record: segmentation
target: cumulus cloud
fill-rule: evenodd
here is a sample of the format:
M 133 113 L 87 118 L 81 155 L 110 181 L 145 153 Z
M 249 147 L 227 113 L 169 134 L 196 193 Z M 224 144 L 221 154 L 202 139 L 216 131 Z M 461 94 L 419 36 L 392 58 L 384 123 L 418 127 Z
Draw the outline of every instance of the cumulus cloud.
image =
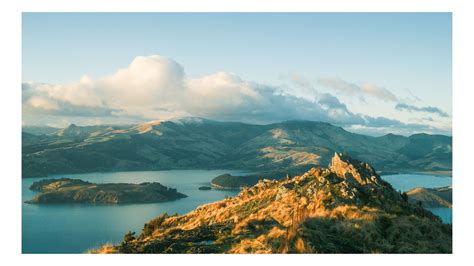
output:
M 96 82 L 92 82 L 95 89 L 102 99 L 106 100 L 108 105 L 117 108 L 129 107 L 138 108 L 147 108 L 157 106 L 164 108 L 175 108 L 174 103 L 176 100 L 176 96 L 181 96 L 185 88 L 183 83 L 184 81 L 184 71 L 183 67 L 171 59 L 155 55 L 147 57 L 141 56 L 135 58 L 127 68 L 118 70 L 115 74 L 100 79 Z
M 183 99 L 186 104 L 185 109 L 190 113 L 194 115 L 207 117 L 224 116 L 230 118 L 234 116 L 248 115 L 250 111 L 256 111 L 266 104 L 266 98 L 263 90 L 258 90 L 258 85 L 247 82 L 243 80 L 235 74 L 222 72 L 217 73 L 197 79 L 191 79 L 186 82 L 187 89 Z
M 449 115 L 447 113 L 436 107 L 429 106 L 423 107 L 418 107 L 413 105 L 403 104 L 405 103 L 400 103 L 395 106 L 395 109 L 402 111 L 415 112 L 420 112 L 431 113 L 436 114 L 442 117 L 449 117 Z
M 130 65 L 110 75 L 95 79 L 84 76 L 76 83 L 59 85 L 25 82 L 22 87 L 23 119 L 43 121 L 47 118 L 56 117 L 61 118 L 83 117 L 87 121 L 110 121 L 114 119 L 125 121 L 166 120 L 186 116 L 196 116 L 219 120 L 258 123 L 268 123 L 294 119 L 323 121 L 343 126 L 357 125 L 376 128 L 385 127 L 407 127 L 416 125 L 405 124 L 397 120 L 379 117 L 372 117 L 353 113 L 334 95 L 327 93 L 319 93 L 308 80 L 293 75 L 293 80 L 300 87 L 312 92 L 310 97 L 306 92 L 304 96 L 276 87 L 244 80 L 234 73 L 220 72 L 193 79 L 187 78 L 183 67 L 173 60 L 165 57 L 155 55 L 136 57 Z M 339 80 L 324 80 L 319 82 L 349 93 L 363 92 L 386 101 L 392 101 L 397 98 L 386 89 L 370 85 L 359 86 Z
M 94 112 L 98 116 L 134 117 L 146 119 L 169 119 L 185 116 L 199 116 L 216 119 L 245 121 L 259 123 L 265 123 L 291 119 L 301 119 L 318 120 L 337 123 L 347 116 L 348 110 L 324 106 L 315 101 L 309 101 L 293 95 L 283 93 L 277 88 L 243 80 L 234 73 L 220 72 L 193 79 L 186 78 L 183 67 L 171 59 L 159 56 L 153 56 L 145 57 L 141 56 L 134 59 L 128 67 L 119 70 L 113 74 L 94 80 L 86 76 L 82 77 L 78 83 L 73 84 L 59 85 L 28 83 L 23 83 L 23 110 L 25 114 L 35 114 L 93 116 Z
M 50 110 L 58 110 L 59 108 L 55 101 L 54 103 L 48 99 L 44 98 L 40 96 L 32 96 L 32 97 L 28 99 L 28 105 L 35 109 Z
M 135 58 L 127 68 L 120 69 L 114 74 L 93 80 L 86 76 L 82 77 L 78 83 L 61 85 L 23 83 L 23 109 L 26 114 L 37 112 L 44 113 L 44 109 L 49 106 L 48 114 L 76 116 L 106 116 L 113 115 L 117 116 L 140 117 L 151 119 L 158 117 L 171 118 L 177 115 L 187 115 L 180 108 L 178 99 L 183 95 L 184 70 L 179 64 L 170 59 L 159 56 L 141 57 Z
M 52 115 L 53 116 L 81 116 L 86 117 L 107 116 L 111 116 L 114 110 L 109 107 L 104 106 L 103 103 L 93 104 L 88 100 L 88 96 L 83 89 L 72 90 L 71 88 L 76 88 L 80 85 L 61 86 L 45 84 L 27 83 L 23 83 L 22 86 L 23 115 L 32 116 Z M 61 87 L 64 87 L 65 95 L 61 95 L 59 92 Z M 94 95 L 91 93 L 91 99 L 96 100 Z M 77 98 L 75 98 L 74 90 L 77 92 Z
M 350 95 L 363 96 L 370 96 L 387 102 L 394 101 L 398 101 L 398 98 L 390 91 L 386 88 L 367 83 L 360 85 L 353 83 L 348 82 L 341 79 L 335 78 L 328 78 L 324 79 L 319 79 L 317 83 L 325 87 L 333 89 L 342 93 Z

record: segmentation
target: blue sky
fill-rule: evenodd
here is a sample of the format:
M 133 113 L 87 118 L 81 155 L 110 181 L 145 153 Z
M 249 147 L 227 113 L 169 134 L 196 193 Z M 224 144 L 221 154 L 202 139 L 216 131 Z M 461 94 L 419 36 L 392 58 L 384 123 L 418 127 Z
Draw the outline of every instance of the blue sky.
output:
M 23 96 L 24 114 L 23 122 L 42 121 L 47 124 L 49 120 L 59 117 L 66 123 L 71 121 L 86 123 L 138 121 L 153 118 L 141 115 L 145 110 L 131 112 L 122 110 L 104 98 L 99 109 L 108 108 L 115 110 L 114 114 L 94 116 L 92 111 L 86 116 L 74 116 L 71 110 L 85 103 L 63 102 L 66 97 L 59 97 L 60 85 L 75 86 L 84 75 L 98 86 L 99 81 L 116 73 L 118 69 L 127 69 L 137 57 L 159 55 L 149 67 L 158 67 L 164 62 L 159 58 L 167 58 L 181 67 L 184 73 L 180 77 L 187 82 L 211 76 L 215 85 L 216 73 L 228 73 L 234 80 L 233 86 L 238 82 L 252 86 L 272 88 L 274 94 L 285 95 L 321 104 L 323 98 L 335 97 L 341 105 L 339 113 L 347 109 L 353 120 L 365 116 L 385 118 L 402 122 L 404 131 L 394 123 L 388 128 L 347 121 L 348 115 L 343 118 L 321 118 L 353 130 L 375 134 L 398 130 L 404 134 L 421 131 L 450 134 L 451 128 L 452 89 L 451 80 L 451 27 L 451 13 L 23 13 L 23 81 L 34 87 L 38 83 L 54 85 L 55 89 L 41 88 L 41 96 L 32 89 Z M 169 113 L 192 115 L 201 114 L 220 119 L 209 110 L 180 110 L 175 106 L 167 106 Z M 39 114 L 43 119 L 31 116 L 37 108 L 50 110 Z M 236 120 L 230 109 L 224 120 Z M 311 118 L 311 114 L 297 115 L 295 110 L 295 118 Z M 255 122 L 273 121 L 267 115 Z M 67 115 L 60 111 L 66 104 L 69 111 Z M 252 105 L 247 108 L 272 108 Z M 229 77 L 221 74 L 220 78 L 229 81 Z M 102 90 L 99 97 L 109 97 Z M 205 94 L 214 100 L 217 95 Z M 326 108 L 328 112 L 333 111 L 333 106 Z M 410 123 L 419 125 L 410 128 Z M 155 92 L 161 89 L 149 88 Z M 33 94 L 35 101 L 29 101 Z M 95 93 L 100 89 L 90 89 Z

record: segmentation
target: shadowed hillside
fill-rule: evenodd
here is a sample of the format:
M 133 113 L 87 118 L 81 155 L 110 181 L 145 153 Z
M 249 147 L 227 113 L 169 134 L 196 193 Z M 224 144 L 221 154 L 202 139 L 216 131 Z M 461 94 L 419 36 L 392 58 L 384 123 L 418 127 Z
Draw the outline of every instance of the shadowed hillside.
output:
M 450 172 L 452 164 L 451 137 L 436 135 L 419 134 L 407 137 L 390 134 L 382 137 L 373 137 L 352 133 L 327 123 L 306 121 L 290 121 L 266 125 L 255 125 L 232 122 L 220 122 L 197 118 L 190 118 L 171 121 L 153 122 L 131 126 L 97 126 L 81 127 L 72 125 L 67 128 L 51 132 L 51 127 L 44 130 L 25 128 L 22 137 L 22 177 L 37 176 L 44 176 L 52 174 L 110 171 L 184 169 L 240 169 L 263 172 L 299 170 L 299 174 L 313 166 L 327 165 L 335 151 L 340 151 L 370 163 L 381 172 L 416 172 L 439 171 Z M 50 132 L 47 134 L 39 134 L 38 132 Z

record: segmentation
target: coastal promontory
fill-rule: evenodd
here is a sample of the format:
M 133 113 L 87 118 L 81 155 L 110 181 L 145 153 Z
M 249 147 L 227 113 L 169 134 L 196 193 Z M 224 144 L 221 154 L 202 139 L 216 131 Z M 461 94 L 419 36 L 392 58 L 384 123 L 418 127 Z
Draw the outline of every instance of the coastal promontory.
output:
M 412 203 L 379 176 L 373 167 L 366 163 L 351 158 L 345 154 L 335 153 L 328 168 L 314 168 L 301 175 L 279 180 L 264 179 L 257 182 L 254 186 L 242 188 L 237 196 L 200 206 L 194 210 L 184 215 L 172 215 L 164 214 L 146 223 L 141 234 L 136 235 L 132 232 L 125 235 L 123 241 L 114 245 L 106 245 L 90 252 L 95 253 L 370 253 L 452 253 L 452 225 L 442 223 L 441 219 L 419 205 Z
M 413 203 L 417 203 L 420 204 L 424 207 L 431 208 L 452 208 L 452 186 L 446 186 L 448 187 L 430 188 L 416 188 L 412 189 L 407 192 L 408 200 Z

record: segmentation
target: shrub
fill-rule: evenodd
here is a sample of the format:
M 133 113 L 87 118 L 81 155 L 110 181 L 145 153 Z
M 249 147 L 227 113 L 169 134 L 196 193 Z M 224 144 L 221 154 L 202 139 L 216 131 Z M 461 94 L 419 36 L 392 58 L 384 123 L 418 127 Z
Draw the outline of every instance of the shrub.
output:
M 408 202 L 408 194 L 405 192 L 401 193 L 401 195 L 402 199 L 406 202 Z
M 135 232 L 133 232 L 129 231 L 124 237 L 122 242 L 119 246 L 118 248 L 120 253 L 137 253 L 136 248 L 133 242 L 135 239 L 136 241 Z
M 151 236 L 156 229 L 158 229 L 167 218 L 170 217 L 167 213 L 165 213 L 153 219 L 144 225 L 143 231 L 142 235 L 144 236 L 142 237 Z

